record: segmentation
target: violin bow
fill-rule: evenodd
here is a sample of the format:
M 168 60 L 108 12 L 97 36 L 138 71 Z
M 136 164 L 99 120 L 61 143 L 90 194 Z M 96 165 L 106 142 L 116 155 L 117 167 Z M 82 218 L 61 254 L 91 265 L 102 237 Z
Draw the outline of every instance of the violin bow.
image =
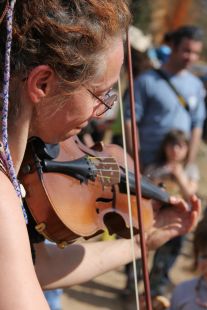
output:
M 121 81 L 119 77 L 118 84 L 119 93 L 120 111 L 121 122 L 122 132 L 122 137 L 124 156 L 124 163 L 126 179 L 126 189 L 128 206 L 129 218 L 129 225 L 131 241 L 131 248 L 133 267 L 134 276 L 135 292 L 137 310 L 139 310 L 139 295 L 138 290 L 137 271 L 136 260 L 134 244 L 133 219 L 132 221 L 132 209 L 130 197 L 130 189 L 129 178 L 129 174 L 126 145 L 126 139 L 124 123 L 123 102 L 122 98 L 121 85 Z
M 130 105 L 131 115 L 132 133 L 133 154 L 135 173 L 135 186 L 136 190 L 137 208 L 138 219 L 140 239 L 141 255 L 143 274 L 143 278 L 145 291 L 145 295 L 146 309 L 148 310 L 152 310 L 151 296 L 150 289 L 150 284 L 147 263 L 147 254 L 144 235 L 144 231 L 142 211 L 141 204 L 141 179 L 140 170 L 138 146 L 138 130 L 136 120 L 135 102 L 134 93 L 134 89 L 133 74 L 132 65 L 131 46 L 129 37 L 129 33 L 127 30 L 126 37 L 128 57 L 128 68 L 129 90 Z

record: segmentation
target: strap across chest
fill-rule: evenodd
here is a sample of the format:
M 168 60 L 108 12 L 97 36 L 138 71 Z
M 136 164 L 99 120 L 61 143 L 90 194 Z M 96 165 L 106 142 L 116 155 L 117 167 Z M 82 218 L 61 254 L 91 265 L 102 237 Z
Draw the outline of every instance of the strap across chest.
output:
M 10 178 L 8 173 L 5 160 L 3 150 L 2 144 L 0 142 L 0 171 L 1 171 L 9 178 Z

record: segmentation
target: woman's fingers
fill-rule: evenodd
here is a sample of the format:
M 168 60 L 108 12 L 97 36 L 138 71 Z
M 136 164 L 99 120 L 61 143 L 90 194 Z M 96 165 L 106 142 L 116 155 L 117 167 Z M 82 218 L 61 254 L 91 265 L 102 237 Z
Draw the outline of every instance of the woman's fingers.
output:
M 170 204 L 174 206 L 179 208 L 180 211 L 190 211 L 190 207 L 187 203 L 187 202 L 183 200 L 183 199 L 179 197 L 171 196 L 170 199 Z
M 192 207 L 192 211 L 197 211 L 200 215 L 201 209 L 201 201 L 196 195 L 192 195 L 190 199 L 190 200 Z
M 194 227 L 197 223 L 199 219 L 201 212 L 201 200 L 195 195 L 193 195 L 190 200 L 192 208 L 192 215 L 191 213 L 192 219 L 192 227 Z
M 189 204 L 191 205 L 191 209 L 189 206 L 182 198 L 172 197 L 170 198 L 170 202 L 171 206 L 170 207 L 157 210 L 157 212 L 153 229 L 148 233 L 148 244 L 150 249 L 158 247 L 162 245 L 162 244 L 176 236 L 185 234 L 194 228 L 198 220 L 200 214 L 201 208 L 201 203 L 197 196 L 193 195 L 190 200 Z

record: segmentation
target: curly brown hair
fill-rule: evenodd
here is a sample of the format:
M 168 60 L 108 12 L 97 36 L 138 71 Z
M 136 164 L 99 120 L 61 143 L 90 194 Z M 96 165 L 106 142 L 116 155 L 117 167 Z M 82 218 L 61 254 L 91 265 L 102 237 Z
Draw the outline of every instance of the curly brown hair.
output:
M 124 32 L 128 25 L 131 18 L 126 0 L 21 0 L 17 0 L 15 7 L 13 23 L 13 39 L 11 55 L 11 68 L 12 76 L 20 76 L 25 77 L 32 68 L 41 64 L 48 64 L 62 80 L 68 84 L 69 90 L 75 89 L 82 84 L 85 83 L 96 76 L 98 65 L 101 61 L 100 57 L 102 56 L 114 38 Z M 0 28 L 0 36 L 1 40 L 0 49 L 0 78 L 2 79 L 4 49 L 6 36 L 5 21 Z

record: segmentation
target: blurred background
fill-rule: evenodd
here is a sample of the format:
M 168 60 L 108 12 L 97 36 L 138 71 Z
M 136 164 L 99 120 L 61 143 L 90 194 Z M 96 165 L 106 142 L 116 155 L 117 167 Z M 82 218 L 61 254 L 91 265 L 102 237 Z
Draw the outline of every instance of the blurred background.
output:
M 133 22 L 134 26 L 138 27 L 146 34 L 151 34 L 152 38 L 152 42 L 159 45 L 161 43 L 164 33 L 175 29 L 184 24 L 195 24 L 200 26 L 206 30 L 207 22 L 206 16 L 207 10 L 207 0 L 156 0 L 152 1 L 148 0 L 134 0 L 130 1 L 133 14 L 134 17 Z M 203 52 L 204 56 L 206 54 L 207 42 L 207 37 L 205 43 L 205 48 Z

